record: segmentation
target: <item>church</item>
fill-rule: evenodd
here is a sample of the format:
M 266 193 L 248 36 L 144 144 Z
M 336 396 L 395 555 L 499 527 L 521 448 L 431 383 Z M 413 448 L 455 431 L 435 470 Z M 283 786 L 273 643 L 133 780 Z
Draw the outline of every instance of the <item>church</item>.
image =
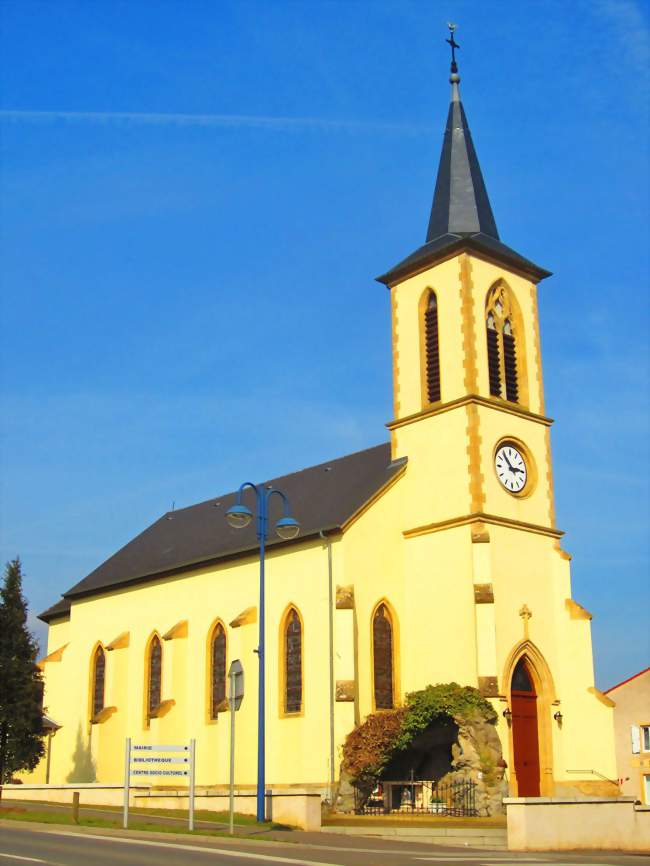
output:
M 545 407 L 536 287 L 551 274 L 501 241 L 461 99 L 457 66 L 452 63 L 450 104 L 425 242 L 378 278 L 392 311 L 393 414 L 387 442 L 258 485 L 258 490 L 282 492 L 269 500 L 269 535 L 266 547 L 264 657 L 266 693 L 266 782 L 275 792 L 297 786 L 328 798 L 338 782 L 344 738 L 371 714 L 402 705 L 408 693 L 433 684 L 454 682 L 476 688 L 494 706 L 512 796 L 610 795 L 617 793 L 612 701 L 594 687 L 590 613 L 571 596 L 570 555 L 555 520 L 550 420 Z M 49 625 L 48 654 L 42 660 L 45 710 L 58 729 L 40 766 L 26 780 L 60 784 L 73 778 L 75 754 L 86 749 L 97 783 L 120 783 L 123 779 L 125 738 L 144 744 L 196 742 L 198 786 L 223 786 L 229 781 L 229 721 L 226 675 L 233 659 L 241 660 L 246 692 L 237 717 L 237 786 L 254 790 L 257 774 L 260 595 L 259 546 L 254 521 L 244 528 L 231 527 L 226 514 L 254 508 L 253 491 L 244 489 L 165 514 L 75 585 L 39 617 Z M 287 539 L 282 520 L 300 523 L 299 535 Z

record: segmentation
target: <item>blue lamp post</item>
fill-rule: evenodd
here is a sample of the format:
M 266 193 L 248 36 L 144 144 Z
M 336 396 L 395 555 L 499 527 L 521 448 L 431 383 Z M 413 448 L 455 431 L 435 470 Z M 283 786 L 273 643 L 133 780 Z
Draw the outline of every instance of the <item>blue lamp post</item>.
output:
M 265 821 L 265 649 L 265 543 L 268 536 L 268 509 L 270 498 L 276 494 L 283 502 L 283 515 L 275 524 L 275 531 L 280 538 L 287 540 L 297 537 L 300 531 L 300 524 L 291 515 L 288 497 L 280 489 L 259 487 L 249 481 L 241 485 L 237 493 L 236 503 L 227 510 L 226 519 L 231 527 L 237 529 L 244 528 L 250 524 L 254 516 L 252 510 L 242 503 L 242 493 L 247 487 L 254 491 L 256 498 L 257 524 L 257 537 L 259 542 L 260 576 L 259 629 L 258 659 L 259 663 L 258 733 L 257 821 Z

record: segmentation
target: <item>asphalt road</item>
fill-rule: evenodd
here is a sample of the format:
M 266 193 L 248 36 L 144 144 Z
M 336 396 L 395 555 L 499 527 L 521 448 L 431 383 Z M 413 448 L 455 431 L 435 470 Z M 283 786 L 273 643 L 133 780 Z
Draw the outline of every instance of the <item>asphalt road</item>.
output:
M 584 866 L 650 866 L 650 857 L 636 855 L 588 853 L 583 855 L 523 854 L 494 851 L 448 849 L 411 843 L 405 845 L 368 839 L 360 840 L 353 846 L 344 838 L 323 835 L 323 844 L 311 845 L 220 839 L 210 840 L 132 838 L 104 835 L 100 832 L 79 832 L 67 830 L 14 827 L 3 823 L 0 827 L 0 865 L 25 866 L 36 864 L 43 866 L 188 866 L 260 866 L 278 864 L 290 866 L 424 866 L 428 863 L 451 866 L 499 866 L 503 864 L 529 864 L 533 866 L 576 864 Z

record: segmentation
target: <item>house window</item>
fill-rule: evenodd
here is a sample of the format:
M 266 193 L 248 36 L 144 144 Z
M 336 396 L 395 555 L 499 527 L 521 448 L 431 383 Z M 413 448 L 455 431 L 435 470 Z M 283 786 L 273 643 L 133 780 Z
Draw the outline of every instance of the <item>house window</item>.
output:
M 519 396 L 517 341 L 513 322 L 514 304 L 509 291 L 503 283 L 498 283 L 488 293 L 485 312 L 489 389 L 492 396 L 502 397 L 511 402 L 518 402 Z
M 288 714 L 293 713 L 299 713 L 302 709 L 303 694 L 302 683 L 302 625 L 296 609 L 291 608 L 285 617 L 284 636 L 284 678 L 285 682 L 284 695 L 284 712 Z
M 377 609 L 373 618 L 372 630 L 373 642 L 373 662 L 374 696 L 376 709 L 391 709 L 394 705 L 393 647 L 393 628 L 389 611 L 383 602 Z
M 441 400 L 439 349 L 438 328 L 438 311 L 437 298 L 435 292 L 431 290 L 428 294 L 427 304 L 424 314 L 424 331 L 427 397 L 430 404 Z
M 650 775 L 644 775 L 643 779 L 644 783 L 644 787 L 643 791 L 644 795 L 644 805 L 650 805 Z
M 213 631 L 211 646 L 211 718 L 216 720 L 219 712 L 225 708 L 226 690 L 226 634 L 222 623 L 217 623 Z
M 641 747 L 644 752 L 650 752 L 650 725 L 641 726 Z
M 102 647 L 98 646 L 94 654 L 93 659 L 92 696 L 92 718 L 95 719 L 101 712 L 104 708 L 105 678 L 105 653 Z
M 150 717 L 154 717 L 160 707 L 161 701 L 162 673 L 162 647 L 161 642 L 158 636 L 154 635 L 149 648 L 148 673 L 148 713 Z

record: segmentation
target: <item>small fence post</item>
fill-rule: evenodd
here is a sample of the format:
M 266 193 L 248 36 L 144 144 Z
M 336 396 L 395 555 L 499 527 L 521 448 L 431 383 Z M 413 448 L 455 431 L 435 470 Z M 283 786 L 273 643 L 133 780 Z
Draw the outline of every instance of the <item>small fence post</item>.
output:
M 77 791 L 73 792 L 72 807 L 72 819 L 75 824 L 79 824 L 79 811 L 80 793 Z

